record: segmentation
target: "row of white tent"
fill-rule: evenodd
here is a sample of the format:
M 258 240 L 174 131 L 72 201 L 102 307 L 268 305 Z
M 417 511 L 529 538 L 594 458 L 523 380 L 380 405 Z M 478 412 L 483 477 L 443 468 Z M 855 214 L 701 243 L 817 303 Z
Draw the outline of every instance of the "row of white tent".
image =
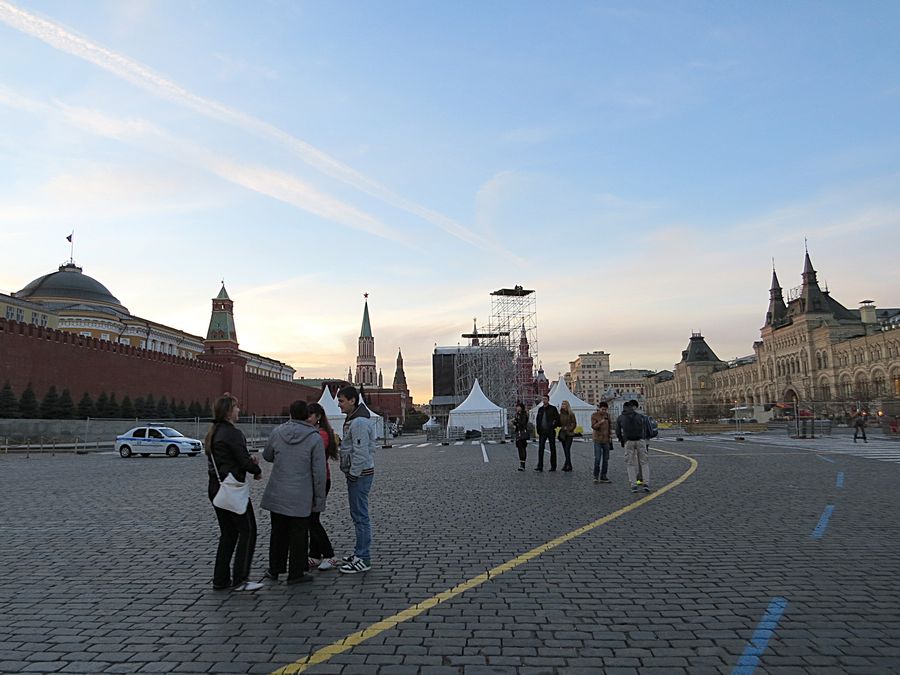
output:
M 466 430 L 478 430 L 498 427 L 506 429 L 507 423 L 507 411 L 489 400 L 483 392 L 477 379 L 466 399 L 449 413 L 448 427 L 462 427 Z M 563 401 L 567 401 L 576 419 L 576 425 L 586 431 L 590 430 L 590 417 L 596 410 L 595 406 L 577 397 L 569 388 L 564 379 L 560 378 L 549 391 L 550 403 L 559 409 Z M 535 424 L 540 403 L 529 411 L 529 420 Z M 432 418 L 427 425 L 436 425 L 437 421 Z

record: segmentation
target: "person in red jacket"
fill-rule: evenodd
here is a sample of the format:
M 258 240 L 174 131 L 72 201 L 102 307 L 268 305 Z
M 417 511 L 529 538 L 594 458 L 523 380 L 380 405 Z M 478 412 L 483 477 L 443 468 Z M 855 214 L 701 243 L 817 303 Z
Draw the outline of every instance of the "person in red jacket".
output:
M 333 569 L 338 565 L 338 561 L 334 558 L 334 550 L 326 531 L 321 523 L 321 512 L 313 512 L 310 517 L 309 536 L 309 561 L 310 569 L 314 566 L 323 571 Z M 331 427 L 324 409 L 319 403 L 311 403 L 308 408 L 309 412 L 308 422 L 317 428 L 323 443 L 323 451 L 326 457 L 326 497 L 330 489 L 331 483 L 328 459 L 338 460 L 338 447 L 334 433 Z

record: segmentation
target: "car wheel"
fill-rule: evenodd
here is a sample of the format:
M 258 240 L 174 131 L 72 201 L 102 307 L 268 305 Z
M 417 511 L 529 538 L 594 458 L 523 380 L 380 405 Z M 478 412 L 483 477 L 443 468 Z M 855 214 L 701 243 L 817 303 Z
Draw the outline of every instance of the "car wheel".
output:
M 179 455 L 179 451 L 178 447 L 174 445 L 169 445 L 166 450 L 166 455 L 170 457 L 176 457 Z
M 144 457 L 145 458 L 150 456 L 150 453 L 140 453 L 142 457 Z
M 119 449 L 119 453 L 122 458 L 128 458 L 132 456 L 131 448 L 127 445 L 122 445 Z

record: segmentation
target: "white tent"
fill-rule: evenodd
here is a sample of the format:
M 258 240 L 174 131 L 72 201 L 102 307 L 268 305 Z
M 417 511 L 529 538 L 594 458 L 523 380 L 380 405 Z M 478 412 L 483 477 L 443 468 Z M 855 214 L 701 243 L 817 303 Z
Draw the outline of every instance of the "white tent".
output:
M 423 429 L 439 428 L 441 425 L 433 415 L 423 426 Z
M 507 415 L 506 410 L 492 403 L 484 394 L 476 378 L 469 396 L 460 405 L 450 411 L 449 416 L 448 426 L 462 427 L 466 430 L 480 430 L 484 428 L 503 428 L 505 433 Z
M 581 427 L 582 433 L 587 434 L 591 432 L 590 419 L 592 414 L 596 411 L 596 407 L 582 400 L 572 393 L 564 379 L 560 377 L 556 384 L 551 390 L 549 394 L 551 404 L 560 409 L 562 402 L 567 400 L 576 418 L 577 427 Z M 536 423 L 537 414 L 540 404 L 530 410 L 530 418 L 533 423 Z
M 326 416 L 335 434 L 340 438 L 343 434 L 343 425 L 346 415 L 340 409 L 335 398 L 332 397 L 327 386 L 324 387 L 318 403 L 323 407 Z
M 369 407 L 370 415 L 370 419 L 376 431 L 376 438 L 379 439 L 390 438 L 390 431 L 387 429 L 383 418 L 370 408 Z M 360 404 L 365 405 L 363 395 L 360 391 L 359 400 Z

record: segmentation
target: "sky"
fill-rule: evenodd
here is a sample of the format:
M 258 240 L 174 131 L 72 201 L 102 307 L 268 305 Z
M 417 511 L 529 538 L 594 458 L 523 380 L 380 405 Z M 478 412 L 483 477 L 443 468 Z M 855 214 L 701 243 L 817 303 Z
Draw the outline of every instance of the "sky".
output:
M 399 348 L 415 402 L 431 398 L 431 355 L 435 345 L 457 345 L 475 317 L 487 324 L 492 290 L 518 285 L 536 290 L 539 358 L 552 381 L 581 352 L 605 350 L 614 368 L 670 369 L 698 329 L 723 360 L 751 353 L 765 315 L 773 261 L 785 290 L 800 284 L 805 244 L 820 279 L 850 309 L 869 298 L 880 307 L 900 307 L 900 4 L 893 2 L 728 2 L 326 1 L 111 0 L 0 2 L 0 292 L 14 292 L 69 259 L 68 233 L 75 231 L 74 260 L 139 316 L 204 336 L 221 279 L 232 296 L 241 347 L 286 361 L 303 377 L 341 377 L 355 361 L 364 296 L 367 292 L 378 362 L 389 385 Z

